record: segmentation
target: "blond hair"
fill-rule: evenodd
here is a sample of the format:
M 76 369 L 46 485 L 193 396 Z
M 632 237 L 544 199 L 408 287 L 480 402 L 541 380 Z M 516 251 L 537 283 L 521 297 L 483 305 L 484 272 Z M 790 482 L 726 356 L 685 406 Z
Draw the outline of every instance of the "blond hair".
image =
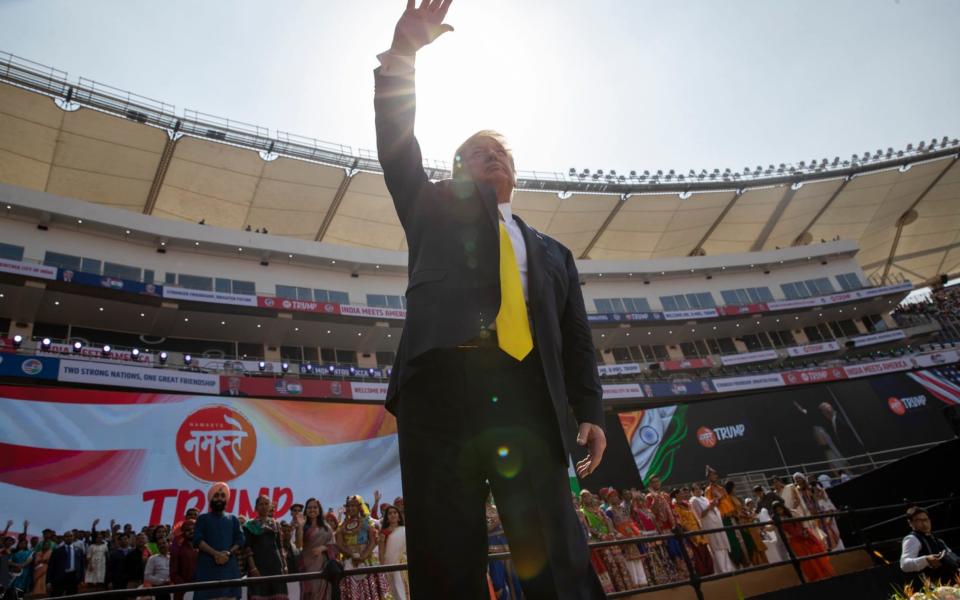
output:
M 452 172 L 452 177 L 457 178 L 463 174 L 463 164 L 461 159 L 461 155 L 468 146 L 479 139 L 491 139 L 501 146 L 506 153 L 510 163 L 511 172 L 515 185 L 516 183 L 516 169 L 512 150 L 505 136 L 497 131 L 489 129 L 485 129 L 477 132 L 468 137 L 457 149 L 454 156 Z

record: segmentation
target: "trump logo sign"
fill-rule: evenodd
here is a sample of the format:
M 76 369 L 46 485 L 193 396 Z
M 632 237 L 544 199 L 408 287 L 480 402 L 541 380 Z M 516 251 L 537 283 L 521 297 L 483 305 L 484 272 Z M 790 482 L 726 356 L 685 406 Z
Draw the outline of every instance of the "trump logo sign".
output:
M 190 414 L 181 425 L 176 436 L 176 450 L 182 467 L 193 477 L 206 482 L 229 481 L 241 476 L 252 464 L 256 455 L 257 443 L 256 433 L 250 421 L 236 410 L 226 406 L 215 405 L 205 407 Z

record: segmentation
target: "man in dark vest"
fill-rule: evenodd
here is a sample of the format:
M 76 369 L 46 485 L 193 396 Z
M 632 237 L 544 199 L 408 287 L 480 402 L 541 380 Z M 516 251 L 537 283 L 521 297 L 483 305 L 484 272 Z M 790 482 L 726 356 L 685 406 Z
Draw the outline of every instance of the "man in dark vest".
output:
M 952 581 L 957 575 L 958 571 L 957 556 L 945 544 L 942 540 L 932 535 L 932 523 L 926 510 L 921 507 L 910 507 L 906 514 L 908 522 L 912 530 L 903 540 L 900 562 L 901 570 L 909 574 L 921 574 L 936 582 L 946 583 Z
M 414 134 L 415 107 L 414 62 L 417 51 L 453 28 L 443 22 L 451 0 L 410 1 L 397 24 L 391 49 L 379 56 L 381 65 L 375 72 L 375 109 L 379 160 L 409 247 L 407 315 L 387 395 L 387 408 L 397 416 L 411 591 L 417 600 L 487 598 L 485 499 L 492 489 L 526 598 L 581 599 L 604 598 L 600 583 L 590 564 L 586 541 L 569 498 L 568 459 L 572 449 L 564 435 L 572 417 L 578 425 L 577 441 L 589 454 L 576 465 L 579 476 L 590 474 L 600 462 L 605 446 L 599 377 L 576 265 L 569 249 L 531 228 L 510 210 L 516 179 L 515 163 L 502 135 L 483 130 L 467 139 L 456 152 L 452 179 L 432 183 L 423 169 L 420 148 Z M 493 91 L 480 83 L 471 93 Z

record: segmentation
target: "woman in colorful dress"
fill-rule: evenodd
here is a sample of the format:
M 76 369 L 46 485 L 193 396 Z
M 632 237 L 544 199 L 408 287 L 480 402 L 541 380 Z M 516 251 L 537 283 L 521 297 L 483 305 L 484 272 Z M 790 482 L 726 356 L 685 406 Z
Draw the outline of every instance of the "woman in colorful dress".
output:
M 815 581 L 835 576 L 836 573 L 827 556 L 809 559 L 802 559 L 804 557 L 826 552 L 825 548 L 818 536 L 801 522 L 783 522 L 781 525 L 790 547 L 795 555 L 801 559 L 801 567 L 804 577 L 807 581 Z M 783 520 L 793 516 L 782 502 L 778 501 L 773 504 L 775 514 Z
M 600 507 L 599 499 L 588 491 L 584 489 L 581 493 L 581 508 L 589 528 L 591 540 L 608 541 L 622 537 L 616 531 L 612 523 Z M 621 549 L 617 546 L 607 546 L 596 549 L 606 568 L 613 586 L 613 591 L 622 591 L 637 587 L 631 576 Z
M 347 497 L 346 506 L 346 517 L 334 536 L 338 545 L 345 558 L 343 566 L 347 569 L 378 565 L 374 552 L 377 547 L 377 531 L 371 518 L 369 510 L 360 495 Z M 372 574 L 346 577 L 340 583 L 341 599 L 346 600 L 374 600 L 391 598 L 385 573 Z
M 11 557 L 11 566 L 19 570 L 11 583 L 11 587 L 21 592 L 21 595 L 27 591 L 32 585 L 32 572 L 33 552 L 29 547 L 29 543 L 26 535 L 21 535 L 18 541 L 14 552 Z
M 281 534 L 277 522 L 270 516 L 271 500 L 266 496 L 262 495 L 257 498 L 255 505 L 257 516 L 246 521 L 244 525 L 245 557 L 248 577 L 256 577 L 282 574 L 287 571 L 281 547 Z M 284 581 L 250 585 L 247 591 L 249 600 L 287 600 L 288 596 L 287 585 Z
M 53 539 L 54 531 L 46 528 L 43 532 L 43 537 L 39 544 L 33 549 L 33 588 L 32 595 L 41 597 L 46 596 L 47 592 L 46 587 L 46 578 L 48 566 L 53 551 L 57 544 Z
M 729 494 L 719 480 L 719 472 L 708 465 L 706 469 L 708 481 L 705 491 L 705 497 L 715 505 L 720 514 L 723 527 L 729 527 L 735 524 L 737 509 Z M 735 565 L 743 567 L 749 566 L 749 555 L 745 548 L 743 537 L 739 530 L 727 529 L 725 534 L 728 538 L 730 547 L 730 556 Z
M 826 534 L 826 543 L 829 550 L 843 550 L 844 546 L 841 538 L 839 532 L 835 517 L 831 516 L 825 516 L 820 519 L 821 530 Z M 815 500 L 817 504 L 818 514 L 831 513 L 838 510 L 827 494 L 824 488 L 818 483 L 814 483 L 812 487 Z
M 612 488 L 605 488 L 606 494 L 604 498 L 608 507 L 606 513 L 616 531 L 624 538 L 635 538 L 640 536 L 641 532 L 630 516 L 629 509 L 621 499 L 616 489 Z M 643 549 L 639 543 L 633 542 L 620 546 L 633 582 L 638 586 L 646 586 L 648 582 L 643 565 Z
M 649 542 L 645 542 L 645 570 L 650 584 L 655 585 L 679 580 L 679 575 L 668 553 L 667 548 L 662 539 Z M 630 508 L 630 517 L 640 530 L 640 535 L 644 537 L 656 536 L 660 533 L 657 528 L 654 516 L 646 503 L 643 493 L 638 490 L 624 490 L 624 496 Z
M 91 532 L 91 542 L 86 549 L 86 564 L 84 576 L 84 581 L 87 587 L 87 591 L 93 591 L 105 588 L 106 570 L 108 547 L 104 539 L 104 532 L 96 530 L 99 520 L 95 520 L 92 525 Z
M 322 507 L 317 499 L 311 497 L 305 504 L 303 513 L 294 516 L 295 538 L 295 544 L 300 551 L 304 572 L 321 572 L 330 558 L 334 541 L 334 534 L 323 517 Z M 331 600 L 333 593 L 333 588 L 330 582 L 322 578 L 300 581 L 301 591 L 301 600 Z
M 671 495 L 674 499 L 674 510 L 678 523 L 683 530 L 688 533 L 699 531 L 702 527 L 698 518 L 690 504 L 691 492 L 688 487 L 672 490 Z M 714 566 L 707 538 L 703 535 L 693 535 L 686 538 L 687 546 L 695 572 L 702 577 L 714 573 Z
M 739 529 L 740 536 L 743 541 L 748 560 L 751 565 L 760 565 L 769 563 L 766 556 L 766 546 L 762 539 L 759 528 Z M 747 509 L 735 492 L 735 482 L 728 480 L 724 486 L 735 509 L 733 519 L 735 524 L 744 525 L 756 522 L 755 515 Z
M 380 529 L 379 558 L 381 564 L 405 564 L 407 560 L 405 528 L 402 515 L 397 507 L 387 504 L 382 511 L 383 516 Z M 393 597 L 397 600 L 409 600 L 409 584 L 406 570 L 392 572 L 387 575 Z
M 508 559 L 490 559 L 488 563 L 488 573 L 493 591 L 495 600 L 516 600 L 522 597 L 521 584 L 512 561 Z M 508 552 L 509 548 L 506 536 L 496 508 L 493 502 L 492 496 L 488 496 L 486 504 L 486 514 L 488 534 L 488 553 L 495 553 Z
M 591 549 L 589 553 L 591 565 L 597 574 L 605 593 L 611 593 L 615 591 L 611 578 L 604 563 L 599 549 Z M 582 498 L 586 490 L 582 490 L 580 496 L 572 492 L 572 500 L 575 512 L 579 520 L 584 537 L 588 540 L 591 538 L 590 528 L 582 508 Z

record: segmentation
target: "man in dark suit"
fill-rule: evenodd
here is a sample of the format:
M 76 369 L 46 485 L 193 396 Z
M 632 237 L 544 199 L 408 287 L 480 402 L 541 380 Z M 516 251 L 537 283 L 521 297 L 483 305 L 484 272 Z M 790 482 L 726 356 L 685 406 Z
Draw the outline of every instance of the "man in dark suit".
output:
M 52 596 L 73 595 L 77 593 L 78 585 L 82 582 L 85 569 L 85 556 L 83 550 L 75 542 L 75 533 L 71 530 L 64 533 L 63 538 L 63 544 L 53 550 L 48 567 L 47 582 L 50 586 Z
M 830 436 L 841 456 L 846 457 L 858 455 L 864 452 L 855 433 L 843 415 L 839 414 L 830 402 L 823 402 L 818 405 L 819 413 L 822 419 L 820 424 Z
M 571 448 L 564 435 L 572 412 L 579 426 L 577 444 L 587 447 L 588 455 L 576 465 L 581 477 L 597 468 L 605 447 L 599 378 L 576 266 L 571 252 L 555 240 L 538 233 L 512 214 L 510 202 L 516 179 L 512 156 L 500 134 L 486 130 L 472 136 L 457 150 L 452 180 L 428 181 L 414 134 L 415 100 L 413 63 L 416 52 L 453 27 L 442 23 L 451 0 L 425 0 L 418 9 L 411 0 L 398 23 L 390 50 L 380 55 L 381 66 L 375 71 L 375 105 L 379 160 L 409 245 L 407 315 L 388 389 L 387 408 L 397 416 L 407 532 L 411 595 L 419 600 L 486 597 L 487 536 L 484 498 L 492 490 L 526 598 L 604 598 L 600 582 L 590 566 L 587 544 L 569 497 L 568 465 Z

